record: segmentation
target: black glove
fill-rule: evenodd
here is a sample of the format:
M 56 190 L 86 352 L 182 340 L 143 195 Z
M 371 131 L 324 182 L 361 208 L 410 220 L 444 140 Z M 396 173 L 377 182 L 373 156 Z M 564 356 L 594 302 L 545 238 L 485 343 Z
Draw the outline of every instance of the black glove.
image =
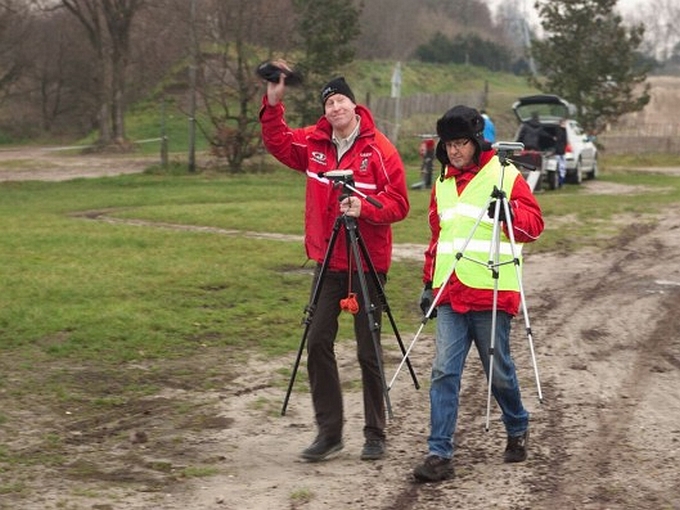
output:
M 427 283 L 424 288 L 421 294 L 420 301 L 420 307 L 424 315 L 426 315 L 430 308 L 432 304 L 434 299 L 432 287 L 432 283 Z M 434 319 L 437 315 L 437 311 L 436 308 L 434 308 L 430 317 Z
M 495 200 L 490 203 L 488 210 L 488 214 L 489 218 L 493 219 L 494 217 L 497 200 Z M 499 220 L 503 222 L 507 222 L 505 214 L 505 208 L 501 205 L 499 215 Z M 512 206 L 511 208 L 508 203 L 508 208 L 510 212 L 510 220 L 513 221 L 514 217 L 512 210 Z

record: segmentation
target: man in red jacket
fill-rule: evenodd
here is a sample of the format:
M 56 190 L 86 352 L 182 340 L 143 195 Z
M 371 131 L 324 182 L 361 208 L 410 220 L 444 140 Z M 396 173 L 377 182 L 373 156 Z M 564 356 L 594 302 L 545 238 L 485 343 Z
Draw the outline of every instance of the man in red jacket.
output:
M 306 180 L 305 246 L 308 257 L 317 263 L 314 281 L 316 285 L 336 220 L 341 214 L 356 219 L 359 231 L 380 281 L 384 283 L 391 263 L 392 241 L 391 224 L 405 218 L 409 210 L 404 166 L 396 149 L 376 127 L 372 115 L 366 107 L 356 104 L 353 92 L 342 76 L 332 79 L 321 91 L 320 98 L 324 114 L 315 125 L 293 129 L 285 122 L 283 100 L 286 74 L 281 72 L 278 82 L 268 82 L 260 113 L 263 140 L 267 150 L 285 165 L 303 174 Z M 368 272 L 369 268 L 364 260 L 360 269 L 348 253 L 345 232 L 337 237 L 319 293 L 318 300 L 308 331 L 307 367 L 318 432 L 316 438 L 301 454 L 307 461 L 320 461 L 343 448 L 343 403 L 334 346 L 342 300 L 354 293 L 360 306 L 354 317 L 354 328 L 357 344 L 357 353 L 362 375 L 365 423 L 363 432 L 365 441 L 361 455 L 362 460 L 381 459 L 385 453 L 385 408 L 383 378 L 380 371 L 382 354 L 379 343 L 375 345 L 356 271 Z M 370 199 L 352 193 L 343 197 L 346 191 L 323 175 L 330 170 L 351 170 L 354 188 Z M 372 316 L 379 327 L 382 312 L 375 281 L 366 277 L 370 299 L 376 306 Z M 291 70 L 283 61 L 275 64 L 282 69 Z M 374 205 L 376 200 L 382 207 Z
M 428 456 L 413 470 L 417 481 L 433 482 L 454 476 L 452 461 L 462 375 L 467 354 L 474 343 L 487 376 L 490 365 L 492 326 L 495 322 L 494 358 L 492 392 L 500 407 L 507 434 L 504 462 L 520 462 L 526 459 L 529 424 L 529 414 L 523 406 L 514 364 L 510 351 L 510 321 L 518 312 L 521 297 L 517 271 L 513 261 L 513 250 L 520 260 L 521 244 L 537 240 L 544 227 L 541 211 L 525 180 L 514 166 L 503 167 L 499 159 L 483 136 L 484 121 L 477 110 L 462 105 L 449 109 L 437 123 L 437 133 L 440 139 L 435 153 L 443 168 L 432 190 L 429 214 L 431 238 L 425 257 L 423 280 L 426 285 L 421 297 L 421 307 L 426 314 L 432 307 L 434 296 L 439 298 L 431 316 L 437 316 L 436 351 L 432 369 L 430 392 L 430 434 L 428 438 Z M 497 277 L 486 264 L 490 257 L 496 210 L 496 201 L 489 202 L 496 186 L 506 197 L 516 246 L 514 251 L 510 240 L 504 207 L 499 210 L 502 232 L 499 239 Z

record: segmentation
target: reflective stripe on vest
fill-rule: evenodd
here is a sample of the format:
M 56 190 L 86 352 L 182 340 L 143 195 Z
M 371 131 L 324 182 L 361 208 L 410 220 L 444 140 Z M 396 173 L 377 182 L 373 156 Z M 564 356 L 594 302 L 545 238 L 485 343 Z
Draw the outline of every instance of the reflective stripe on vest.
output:
M 459 197 L 455 179 L 436 180 L 435 190 L 441 230 L 439 235 L 433 284 L 436 289 L 442 286 L 454 267 L 457 278 L 468 287 L 480 289 L 494 289 L 494 277 L 489 265 L 496 255 L 491 250 L 493 227 L 493 221 L 484 209 L 495 186 L 499 185 L 501 173 L 501 163 L 495 155 L 467 185 Z M 513 262 L 512 246 L 508 238 L 501 229 L 498 250 L 498 289 L 506 291 L 519 291 L 519 283 L 515 266 Z M 508 198 L 516 180 L 521 175 L 514 166 L 507 166 L 504 170 L 502 188 Z M 517 270 L 521 269 L 521 255 L 522 243 L 515 243 L 515 254 L 520 262 Z M 456 258 L 468 240 L 461 258 Z M 481 216 L 481 220 L 475 229 L 475 225 Z

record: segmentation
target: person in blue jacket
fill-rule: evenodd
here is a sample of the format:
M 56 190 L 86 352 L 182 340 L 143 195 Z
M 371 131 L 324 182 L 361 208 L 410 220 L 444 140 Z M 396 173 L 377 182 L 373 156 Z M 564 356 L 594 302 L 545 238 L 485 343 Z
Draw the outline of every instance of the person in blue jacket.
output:
M 484 120 L 484 127 L 483 136 L 486 141 L 492 144 L 496 141 L 496 132 L 495 125 L 485 110 L 483 109 L 479 111 L 481 115 Z

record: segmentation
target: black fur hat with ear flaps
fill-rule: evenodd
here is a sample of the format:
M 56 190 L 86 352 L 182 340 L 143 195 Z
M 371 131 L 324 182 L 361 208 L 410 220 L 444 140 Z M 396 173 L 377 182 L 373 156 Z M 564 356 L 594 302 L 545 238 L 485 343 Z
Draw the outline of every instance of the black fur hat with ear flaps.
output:
M 491 146 L 484 138 L 483 134 L 484 128 L 484 120 L 480 113 L 475 109 L 464 105 L 458 105 L 448 110 L 437 122 L 436 128 L 439 141 L 436 150 L 436 157 L 444 167 L 450 162 L 444 145 L 445 142 L 457 139 L 467 138 L 473 141 L 478 147 L 474 158 L 478 159 L 480 151 L 490 150 Z

